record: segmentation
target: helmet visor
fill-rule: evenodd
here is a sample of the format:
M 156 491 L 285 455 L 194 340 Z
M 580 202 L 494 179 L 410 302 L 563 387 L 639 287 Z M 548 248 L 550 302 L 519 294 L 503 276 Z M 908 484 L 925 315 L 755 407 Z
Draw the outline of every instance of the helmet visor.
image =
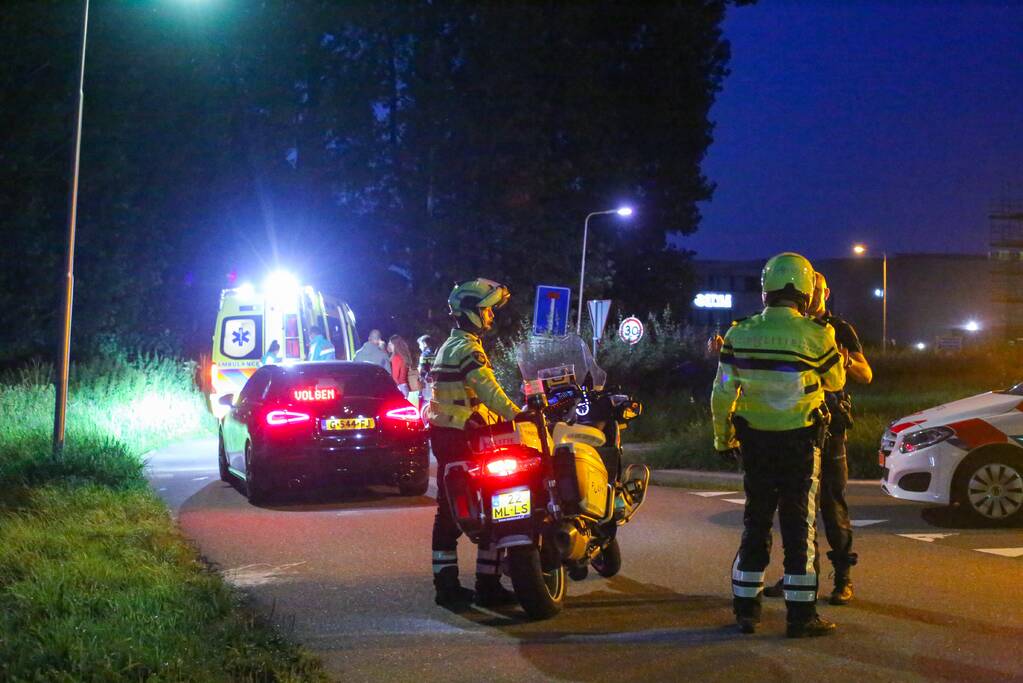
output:
M 493 282 L 494 288 L 479 300 L 478 308 L 499 308 L 506 304 L 510 297 L 510 293 L 508 289 L 502 285 Z

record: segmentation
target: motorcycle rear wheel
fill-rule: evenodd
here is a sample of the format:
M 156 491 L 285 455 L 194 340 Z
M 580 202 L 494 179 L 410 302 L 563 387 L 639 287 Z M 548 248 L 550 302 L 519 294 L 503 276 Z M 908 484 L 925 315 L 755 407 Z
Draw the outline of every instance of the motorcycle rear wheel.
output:
M 544 572 L 539 549 L 534 546 L 519 546 L 508 549 L 509 573 L 516 596 L 527 615 L 532 619 L 549 619 L 560 612 L 566 592 L 566 572 L 563 564 L 557 562 L 555 568 Z

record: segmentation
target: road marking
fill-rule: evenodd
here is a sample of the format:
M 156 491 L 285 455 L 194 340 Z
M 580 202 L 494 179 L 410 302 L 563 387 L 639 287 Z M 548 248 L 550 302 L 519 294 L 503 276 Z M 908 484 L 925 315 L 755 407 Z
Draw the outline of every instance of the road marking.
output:
M 734 494 L 734 491 L 689 491 L 693 495 L 704 497 L 711 497 Z
M 161 487 L 157 490 L 161 492 L 168 490 L 167 489 L 167 487 Z
M 291 568 L 305 564 L 305 561 L 301 561 L 274 566 L 267 564 L 252 564 L 222 571 L 222 576 L 225 581 L 237 587 L 251 587 L 281 582 L 288 578 L 287 573 Z
M 952 536 L 958 535 L 958 533 L 923 533 L 921 534 L 896 534 L 899 536 L 928 543 L 932 543 L 936 540 Z
M 743 498 L 734 498 L 732 499 L 722 499 L 726 502 L 727 502 L 740 505 L 744 505 L 747 499 Z
M 192 479 L 192 481 L 202 481 L 210 478 L 208 476 L 204 476 L 202 477 L 197 477 Z
M 850 524 L 854 527 L 864 527 L 883 523 L 889 521 L 886 519 L 867 519 L 863 520 L 851 520 Z
M 976 549 L 976 551 L 991 554 L 1011 558 L 1023 557 L 1023 548 L 988 548 L 986 549 Z

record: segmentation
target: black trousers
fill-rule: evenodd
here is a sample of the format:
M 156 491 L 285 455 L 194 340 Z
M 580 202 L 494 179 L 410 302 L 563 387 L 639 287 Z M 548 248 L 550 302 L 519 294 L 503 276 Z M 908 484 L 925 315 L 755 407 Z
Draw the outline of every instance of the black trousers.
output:
M 447 464 L 469 460 L 473 457 L 465 431 L 451 428 L 430 427 L 431 448 L 437 461 L 436 483 L 437 495 L 437 504 L 432 533 L 432 563 L 435 586 L 453 583 L 458 581 L 457 542 L 462 533 L 453 519 L 444 483 L 444 471 Z M 500 579 L 500 559 L 497 552 L 481 545 L 478 550 L 476 572 L 477 578 L 493 577 Z
M 853 534 L 846 497 L 846 490 L 848 479 L 848 467 L 846 449 L 847 435 L 843 432 L 829 435 L 822 450 L 820 511 L 828 543 L 831 549 L 828 556 L 834 566 L 837 578 L 841 575 L 848 579 L 849 567 L 857 563 L 857 555 L 852 552 Z
M 769 565 L 774 514 L 778 513 L 784 550 L 784 592 L 789 622 L 798 623 L 812 620 L 816 615 L 819 564 L 816 539 L 816 519 L 820 480 L 821 455 L 818 445 L 818 431 L 815 427 L 781 432 L 765 432 L 737 425 L 738 437 L 741 445 L 746 499 L 744 514 L 744 531 L 732 569 L 733 603 L 736 616 L 760 618 L 765 568 Z

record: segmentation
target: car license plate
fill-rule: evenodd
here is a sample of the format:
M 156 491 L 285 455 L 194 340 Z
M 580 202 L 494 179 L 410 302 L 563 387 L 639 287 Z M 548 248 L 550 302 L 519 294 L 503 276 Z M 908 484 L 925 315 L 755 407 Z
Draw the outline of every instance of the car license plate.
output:
M 373 429 L 375 426 L 375 419 L 366 417 L 359 417 L 355 418 L 336 418 L 326 419 L 321 421 L 321 426 L 324 431 L 335 431 L 354 430 Z
M 528 517 L 531 511 L 530 498 L 530 491 L 528 486 L 516 489 L 497 493 L 492 496 L 492 517 L 494 521 L 506 521 Z

